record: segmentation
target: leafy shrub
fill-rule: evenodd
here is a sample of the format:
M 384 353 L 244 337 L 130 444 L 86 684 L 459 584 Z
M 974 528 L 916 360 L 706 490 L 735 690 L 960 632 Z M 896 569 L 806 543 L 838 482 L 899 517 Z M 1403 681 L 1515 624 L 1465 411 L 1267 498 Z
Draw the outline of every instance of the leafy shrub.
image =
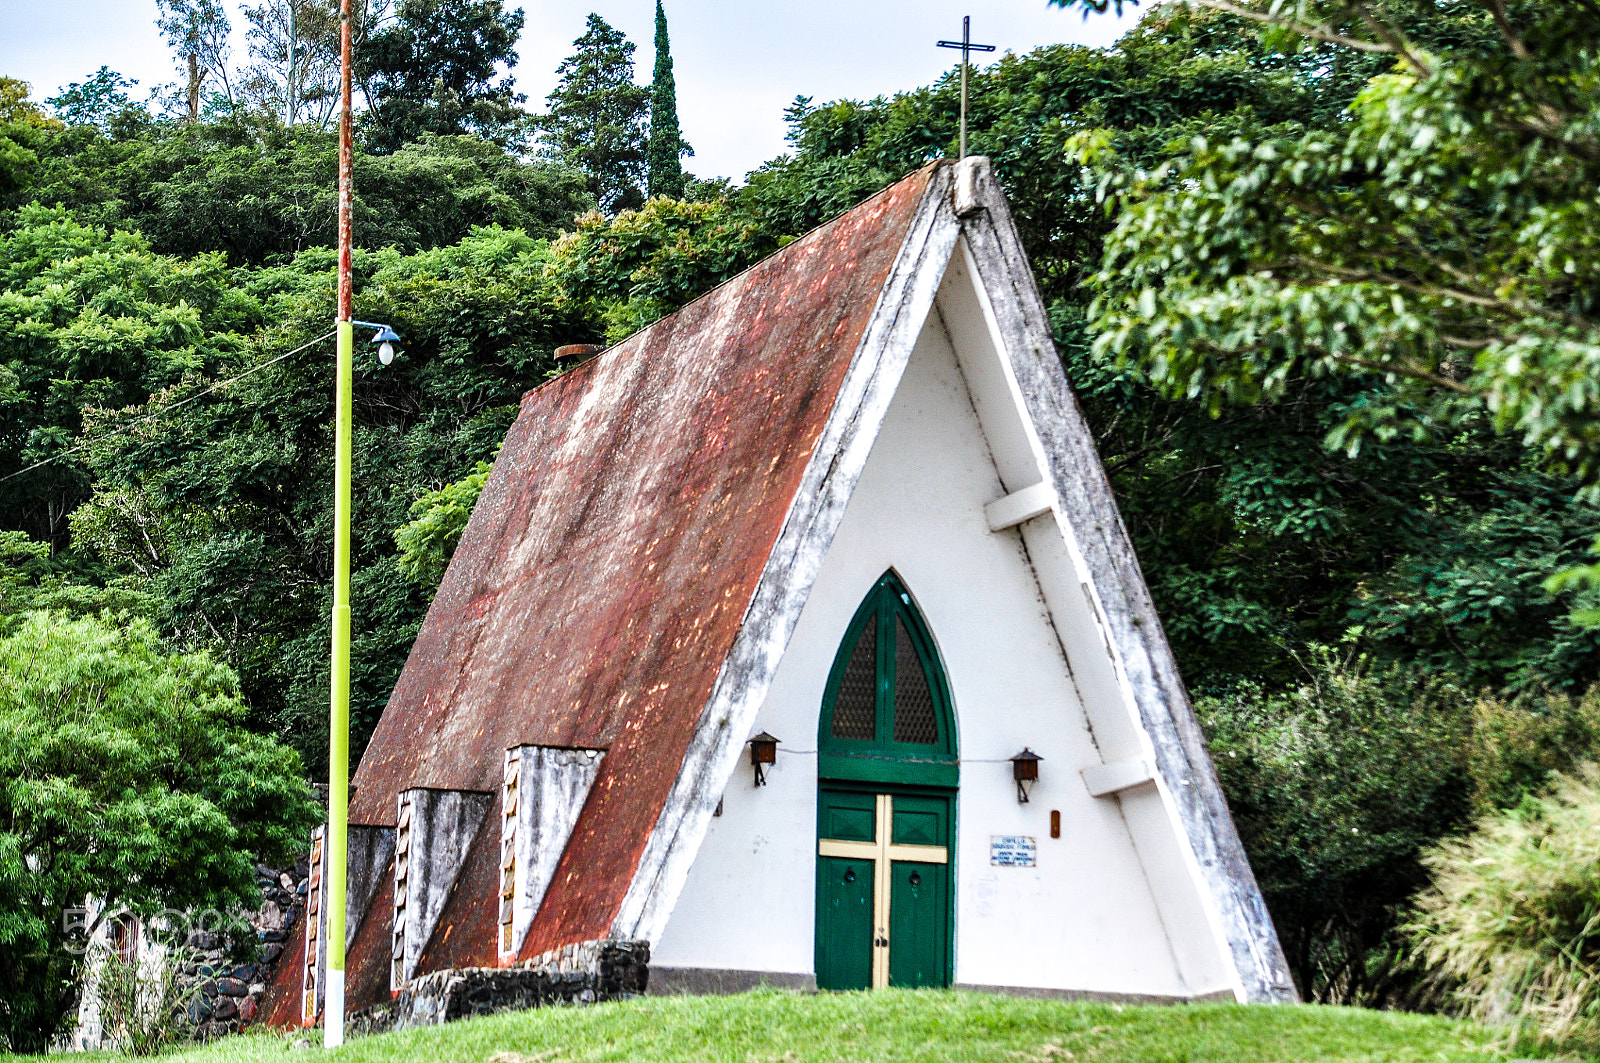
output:
M 431 592 L 437 588 L 459 541 L 492 468 L 489 463 L 480 461 L 465 478 L 424 494 L 412 505 L 410 512 L 414 519 L 395 530 L 394 537 L 400 552 L 397 565 L 403 576 Z
M 607 341 L 618 342 L 754 264 L 778 248 L 778 242 L 726 198 L 691 203 L 658 197 L 637 210 L 625 210 L 610 218 L 594 211 L 576 219 L 572 232 L 563 233 L 552 245 L 552 276 L 563 291 L 565 302 L 581 309 L 585 316 L 603 322 Z
M 228 909 L 259 904 L 253 859 L 278 859 L 296 850 L 321 814 L 294 751 L 244 729 L 237 675 L 206 653 L 169 654 L 150 623 L 32 611 L 0 637 L 0 1048 L 39 1052 L 74 1013 L 72 982 L 79 972 L 61 915 L 93 894 L 112 910 Z
M 1482 817 L 1473 835 L 1441 842 L 1422 858 L 1434 876 L 1433 885 L 1418 897 L 1416 919 L 1405 929 L 1422 955 L 1443 977 L 1458 980 L 1454 994 L 1471 1016 L 1485 1022 L 1513 1022 L 1523 1031 L 1545 1039 L 1600 1045 L 1600 768 L 1590 764 L 1574 774 L 1558 776 L 1546 795 L 1528 798 L 1516 808 Z
M 1197 699 L 1197 706 L 1238 828 L 1304 997 L 1329 1002 L 1423 1006 L 1437 986 L 1407 958 L 1406 940 L 1398 932 L 1409 898 L 1429 881 L 1422 853 L 1439 840 L 1465 828 L 1475 817 L 1518 804 L 1554 771 L 1565 770 L 1600 746 L 1600 690 L 1579 698 L 1549 694 L 1508 700 L 1486 694 L 1473 697 L 1444 679 L 1416 669 L 1378 669 L 1363 657 L 1343 658 L 1327 647 L 1314 647 L 1305 662 L 1305 682 L 1283 693 L 1246 685 L 1228 696 Z

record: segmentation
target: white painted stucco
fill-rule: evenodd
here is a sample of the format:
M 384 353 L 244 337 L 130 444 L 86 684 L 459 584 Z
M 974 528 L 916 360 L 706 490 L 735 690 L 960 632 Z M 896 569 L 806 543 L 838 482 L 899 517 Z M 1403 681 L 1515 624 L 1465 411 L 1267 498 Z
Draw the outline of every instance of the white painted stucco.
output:
M 1117 796 L 1090 797 L 1079 770 L 1144 751 L 1120 698 L 1105 642 L 1082 591 L 1075 611 L 1052 622 L 1028 551 L 1050 515 L 1001 532 L 990 532 L 983 506 L 1036 481 L 1027 430 L 1006 415 L 1004 386 L 959 254 L 935 312 L 925 326 L 751 733 L 766 730 L 783 740 L 766 788 L 754 788 L 747 765 L 735 772 L 652 956 L 654 966 L 808 974 L 813 970 L 818 716 L 826 678 L 850 617 L 879 576 L 891 566 L 904 578 L 937 641 L 950 682 L 958 719 L 962 780 L 957 804 L 955 981 L 961 984 L 1183 996 L 1216 990 L 1214 972 L 1175 953 L 1162 918 L 1173 911 L 1150 887 L 1144 869 L 1153 856 L 1134 847 L 1122 809 L 1160 801 L 1153 783 Z M 1030 869 L 990 867 L 990 836 L 1016 834 L 1037 839 L 1038 867 Z M 1029 805 L 1018 804 L 1008 758 L 1026 745 L 1045 758 Z M 1089 720 L 1105 715 L 1113 749 L 1098 748 Z M 1061 811 L 1062 838 L 1049 838 L 1050 810 Z M 1060 637 L 1081 672 L 1084 694 L 1062 654 Z

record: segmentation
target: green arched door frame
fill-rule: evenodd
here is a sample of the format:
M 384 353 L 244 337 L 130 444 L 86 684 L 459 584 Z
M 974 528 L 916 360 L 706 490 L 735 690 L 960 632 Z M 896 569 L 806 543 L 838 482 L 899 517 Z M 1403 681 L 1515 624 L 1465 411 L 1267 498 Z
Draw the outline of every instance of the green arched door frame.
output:
M 953 981 L 955 808 L 959 779 L 958 736 L 949 685 L 932 634 L 901 579 L 890 569 L 874 584 L 848 625 L 828 678 L 820 713 L 815 968 L 820 989 L 847 989 L 889 985 L 944 986 Z

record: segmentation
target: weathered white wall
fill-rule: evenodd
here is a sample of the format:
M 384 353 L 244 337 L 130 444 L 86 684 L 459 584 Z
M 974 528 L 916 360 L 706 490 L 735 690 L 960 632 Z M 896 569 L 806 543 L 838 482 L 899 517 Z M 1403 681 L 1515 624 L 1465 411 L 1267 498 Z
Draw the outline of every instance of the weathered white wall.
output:
M 600 768 L 604 751 L 527 745 L 515 749 L 518 775 L 515 808 L 501 807 L 502 854 L 506 843 L 506 830 L 509 826 L 515 853 L 512 942 L 500 942 L 501 963 L 509 963 L 519 951 L 548 888 Z
M 962 782 L 957 808 L 955 980 L 960 984 L 1051 988 L 1112 993 L 1185 995 L 1211 988 L 1185 984 L 1116 798 L 1091 798 L 1078 772 L 1102 761 L 1018 531 L 989 532 L 982 506 L 1025 483 L 1003 485 L 944 325 L 936 313 L 925 328 L 752 733 L 766 729 L 784 741 L 767 787 L 755 789 L 747 765 L 734 775 L 652 959 L 655 966 L 807 974 L 812 971 L 816 829 L 816 737 L 824 684 L 846 626 L 861 600 L 887 567 L 902 575 L 940 646 L 958 713 Z M 989 865 L 990 837 L 1023 833 L 1037 838 L 1037 869 L 996 868 Z M 1018 805 L 1008 758 L 1026 744 L 1045 758 L 1029 805 Z M 1078 626 L 1072 656 L 1106 654 L 1094 627 Z M 1062 812 L 1062 838 L 1049 838 L 1050 810 Z M 971 309 L 947 292 L 940 300 L 947 312 Z
M 422 953 L 435 929 L 464 860 L 489 811 L 494 795 L 464 791 L 415 788 L 400 792 L 402 810 L 397 828 L 394 901 L 396 909 L 406 908 L 398 947 L 403 958 L 403 983 L 413 978 Z M 406 816 L 403 808 L 410 803 L 409 842 L 404 839 Z M 402 922 L 398 914 L 391 911 L 390 927 Z M 407 868 L 402 885 L 401 867 Z

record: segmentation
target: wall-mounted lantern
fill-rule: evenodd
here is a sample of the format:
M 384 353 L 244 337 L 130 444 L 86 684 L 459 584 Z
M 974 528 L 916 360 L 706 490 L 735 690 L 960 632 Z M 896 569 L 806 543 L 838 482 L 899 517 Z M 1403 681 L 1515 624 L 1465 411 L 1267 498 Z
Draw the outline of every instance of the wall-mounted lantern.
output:
M 754 773 L 754 785 L 758 787 L 766 784 L 764 765 L 775 765 L 777 748 L 780 740 L 764 731 L 749 739 L 750 758 Z
M 1013 776 L 1016 783 L 1019 803 L 1028 803 L 1029 799 L 1028 789 L 1038 780 L 1039 771 L 1038 764 L 1043 758 L 1026 747 L 1022 751 L 1010 758 L 1013 768 Z

